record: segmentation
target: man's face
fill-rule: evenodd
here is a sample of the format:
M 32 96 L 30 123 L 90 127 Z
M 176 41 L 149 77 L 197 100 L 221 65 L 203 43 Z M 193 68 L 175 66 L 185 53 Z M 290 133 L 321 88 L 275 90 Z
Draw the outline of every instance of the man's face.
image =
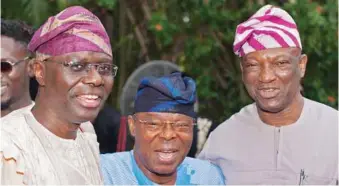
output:
M 5 109 L 11 104 L 21 98 L 28 89 L 29 79 L 27 67 L 27 61 L 22 61 L 13 66 L 12 70 L 8 72 L 1 72 L 1 109 Z M 14 63 L 23 60 L 28 55 L 26 47 L 22 44 L 16 41 L 12 38 L 1 35 L 1 62 L 10 62 Z
M 276 113 L 281 111 L 288 107 L 288 105 L 292 103 L 293 99 L 300 93 L 300 79 L 304 76 L 307 62 L 307 56 L 300 53 L 300 49 L 296 48 L 275 48 L 250 53 L 243 57 L 241 64 L 243 82 L 249 94 L 254 100 L 259 108 L 264 111 Z
M 105 54 L 96 52 L 76 52 L 64 55 L 51 57 L 45 61 L 36 63 L 44 66 L 44 73 L 41 74 L 40 68 L 34 68 L 37 79 L 41 87 L 45 93 L 44 99 L 47 99 L 45 104 L 49 104 L 51 108 L 53 108 L 58 115 L 73 123 L 80 123 L 94 120 L 103 106 L 112 89 L 114 78 L 112 75 L 104 75 L 99 73 L 98 68 L 92 65 L 104 64 L 112 64 L 112 58 Z M 69 64 L 91 64 L 92 66 L 88 69 L 84 66 L 72 65 Z
M 193 138 L 193 119 L 185 115 L 169 113 L 160 113 L 145 112 L 141 113 L 138 113 L 133 116 L 129 116 L 129 124 L 131 133 L 135 138 L 135 145 L 134 150 L 136 160 L 139 166 L 144 172 L 159 175 L 170 175 L 175 173 L 177 168 L 189 152 Z

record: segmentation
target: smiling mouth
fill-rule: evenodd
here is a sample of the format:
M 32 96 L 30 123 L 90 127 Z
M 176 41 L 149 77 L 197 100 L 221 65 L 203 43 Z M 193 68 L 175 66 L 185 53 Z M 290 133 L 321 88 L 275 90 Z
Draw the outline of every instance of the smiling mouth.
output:
M 264 89 L 260 89 L 258 90 L 260 97 L 261 97 L 265 99 L 268 99 L 276 97 L 279 93 L 279 89 L 275 88 L 262 88 Z
M 101 97 L 97 95 L 92 95 L 89 94 L 85 95 L 80 95 L 76 97 L 76 98 L 80 105 L 86 108 L 90 108 L 93 109 L 99 107 L 99 106 L 101 102 Z
M 160 151 L 156 151 L 158 157 L 161 162 L 169 164 L 175 162 L 176 158 L 178 154 L 178 150 L 158 150 Z

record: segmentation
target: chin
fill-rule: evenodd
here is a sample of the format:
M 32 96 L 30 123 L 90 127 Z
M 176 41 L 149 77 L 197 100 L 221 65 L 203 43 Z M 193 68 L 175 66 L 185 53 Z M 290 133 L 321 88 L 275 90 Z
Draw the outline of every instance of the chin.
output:
M 161 165 L 162 166 L 156 165 L 156 168 L 154 169 L 154 173 L 161 175 L 170 175 L 176 172 L 177 166 Z
M 79 118 L 78 119 L 81 123 L 89 121 L 94 121 L 96 118 L 99 112 L 100 111 L 86 111 L 88 112 L 83 112 L 75 114 L 75 116 L 78 116 L 75 118 Z
M 266 112 L 277 113 L 283 110 L 283 109 L 280 103 L 279 103 L 275 101 L 263 101 L 265 102 L 258 101 L 257 104 L 260 109 L 266 111 Z

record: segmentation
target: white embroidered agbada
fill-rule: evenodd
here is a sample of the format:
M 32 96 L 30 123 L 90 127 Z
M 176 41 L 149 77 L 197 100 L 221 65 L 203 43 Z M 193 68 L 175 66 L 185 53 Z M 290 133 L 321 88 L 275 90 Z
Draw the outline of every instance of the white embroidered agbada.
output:
M 63 139 L 53 134 L 37 121 L 31 112 L 26 112 L 18 115 L 11 116 L 1 123 L 1 141 L 0 152 L 1 162 L 0 166 L 1 180 L 1 184 L 30 185 L 98 185 L 102 184 L 102 178 L 99 167 L 99 145 L 97 142 L 94 128 L 90 122 L 82 123 L 75 140 Z

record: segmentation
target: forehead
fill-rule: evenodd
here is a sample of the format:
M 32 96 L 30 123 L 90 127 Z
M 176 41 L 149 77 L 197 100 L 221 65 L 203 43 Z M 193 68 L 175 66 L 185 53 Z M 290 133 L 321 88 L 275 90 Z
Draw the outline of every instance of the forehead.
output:
M 249 59 L 258 59 L 256 60 L 263 59 L 267 59 L 281 57 L 295 57 L 301 54 L 301 50 L 298 48 L 273 48 L 269 49 L 261 50 L 249 53 L 242 58 L 242 61 Z
M 188 120 L 192 119 L 191 117 L 181 114 L 177 113 L 173 113 L 151 112 L 139 112 L 141 113 L 136 113 L 135 115 L 140 118 L 154 119 L 158 119 L 175 120 Z
M 112 62 L 112 58 L 106 54 L 104 53 L 88 51 L 83 51 L 79 52 L 75 52 L 62 55 L 57 56 L 53 56 L 53 59 L 58 60 L 62 60 L 69 61 L 73 60 L 74 61 L 79 61 L 98 62 Z

